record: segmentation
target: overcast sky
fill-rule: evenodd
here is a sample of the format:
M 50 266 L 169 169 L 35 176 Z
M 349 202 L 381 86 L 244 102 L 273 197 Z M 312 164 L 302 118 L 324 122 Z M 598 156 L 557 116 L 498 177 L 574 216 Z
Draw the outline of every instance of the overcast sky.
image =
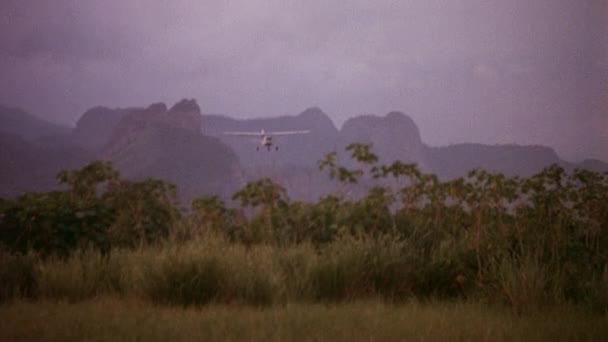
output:
M 393 109 L 405 112 L 419 125 L 424 141 L 431 145 L 467 142 L 537 144 L 553 146 L 562 157 L 574 161 L 593 156 L 608 161 L 608 0 L 360 0 L 338 1 L 316 0 L 112 0 L 98 1 L 66 0 L 1 0 L 0 5 L 0 104 L 18 106 L 49 120 L 73 125 L 85 110 L 98 104 L 113 107 L 140 106 L 161 100 L 170 104 L 184 97 L 196 98 L 205 113 L 221 113 L 236 117 L 270 116 L 296 114 L 310 106 L 320 106 L 339 126 L 350 117 L 362 114 L 385 114 Z

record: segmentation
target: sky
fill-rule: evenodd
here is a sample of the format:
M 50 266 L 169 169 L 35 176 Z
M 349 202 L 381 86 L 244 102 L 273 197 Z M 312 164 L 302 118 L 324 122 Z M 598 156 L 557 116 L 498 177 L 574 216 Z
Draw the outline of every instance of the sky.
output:
M 99 105 L 111 107 L 143 106 L 160 101 L 171 104 L 183 98 L 196 98 L 204 113 L 220 113 L 239 118 L 293 115 L 315 105 L 326 111 L 339 128 L 346 119 L 361 114 L 383 115 L 393 110 L 405 112 L 418 124 L 424 142 L 433 146 L 465 142 L 496 144 L 537 144 L 551 146 L 566 160 L 577 161 L 590 157 L 608 161 L 608 0 L 361 0 L 339 1 L 315 0 L 117 0 L 94 1 L 68 0 L 1 0 L 0 5 L 0 104 L 20 107 L 50 121 L 72 125 L 89 108 Z

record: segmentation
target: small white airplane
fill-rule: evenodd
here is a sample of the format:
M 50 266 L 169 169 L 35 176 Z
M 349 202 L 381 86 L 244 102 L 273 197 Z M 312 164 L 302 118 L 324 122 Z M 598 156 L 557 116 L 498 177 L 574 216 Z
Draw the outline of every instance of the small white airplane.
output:
M 302 134 L 307 134 L 311 132 L 308 130 L 287 131 L 269 132 L 265 132 L 263 129 L 259 132 L 224 132 L 224 135 L 228 135 L 246 137 L 259 137 L 261 140 L 261 144 L 260 144 L 262 148 L 267 148 L 268 151 L 270 151 L 273 144 L 273 136 L 282 136 Z M 260 150 L 260 146 L 256 146 L 256 150 Z M 278 146 L 275 146 L 275 150 L 278 150 Z

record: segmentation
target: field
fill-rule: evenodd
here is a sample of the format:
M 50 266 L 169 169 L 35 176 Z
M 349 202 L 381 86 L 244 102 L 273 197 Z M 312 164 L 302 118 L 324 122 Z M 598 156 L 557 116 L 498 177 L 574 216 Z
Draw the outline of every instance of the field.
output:
M 212 305 L 197 309 L 158 306 L 131 300 L 103 297 L 76 303 L 45 301 L 35 302 L 19 301 L 0 306 L 0 340 L 7 341 L 116 341 L 125 340 L 166 341 L 201 340 L 210 341 L 255 340 L 265 341 L 330 340 L 355 340 L 376 341 L 396 340 L 447 341 L 602 341 L 608 334 L 608 320 L 606 316 L 592 315 L 570 308 L 518 315 L 509 310 L 502 310 L 472 303 L 430 303 L 410 302 L 397 305 L 386 304 L 376 300 L 337 304 L 291 304 L 260 308 L 240 305 Z
M 549 302 L 533 286 L 538 279 L 520 278 L 518 298 L 523 302 L 516 307 L 500 292 L 483 294 L 479 289 L 477 297 L 442 299 L 436 295 L 422 296 L 400 291 L 409 277 L 394 277 L 393 265 L 400 265 L 402 245 L 390 240 L 345 238 L 320 250 L 304 245 L 284 247 L 262 246 L 247 247 L 227 242 L 221 238 L 209 236 L 204 239 L 180 244 L 171 243 L 137 250 L 115 250 L 108 256 L 96 251 L 80 251 L 66 259 L 43 259 L 32 255 L 3 258 L 2 269 L 4 301 L 0 306 L 0 341 L 35 340 L 39 341 L 194 340 L 432 340 L 527 341 L 566 340 L 599 340 L 608 335 L 608 315 L 578 304 Z

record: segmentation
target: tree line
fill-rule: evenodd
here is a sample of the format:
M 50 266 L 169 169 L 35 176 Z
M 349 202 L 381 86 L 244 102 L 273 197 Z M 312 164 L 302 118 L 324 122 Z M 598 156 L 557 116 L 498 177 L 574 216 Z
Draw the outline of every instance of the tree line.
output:
M 453 297 L 469 296 L 480 291 L 492 292 L 496 288 L 513 306 L 522 300 L 522 293 L 537 291 L 539 295 L 555 292 L 555 297 L 576 301 L 591 300 L 608 308 L 608 174 L 579 169 L 568 172 L 555 164 L 528 178 L 510 177 L 477 169 L 460 178 L 445 180 L 421 171 L 416 165 L 398 161 L 382 165 L 369 144 L 351 144 L 345 148 L 353 160 L 346 165 L 338 164 L 336 151 L 327 154 L 318 164 L 319 170 L 343 185 L 337 193 L 326 195 L 313 202 L 290 200 L 284 187 L 268 178 L 259 179 L 247 184 L 233 195 L 230 204 L 216 196 L 196 198 L 187 210 L 181 209 L 177 200 L 175 186 L 159 179 L 132 181 L 120 178 L 109 162 L 96 161 L 80 169 L 59 172 L 57 179 L 64 190 L 41 193 L 27 193 L 13 200 L 0 200 L 0 242 L 3 249 L 11 253 L 36 253 L 41 256 L 66 257 L 83 248 L 92 248 L 108 254 L 117 249 L 135 249 L 171 240 L 180 243 L 202 238 L 211 233 L 220 235 L 230 242 L 247 246 L 270 245 L 284 248 L 308 243 L 321 251 L 325 246 L 345 239 L 386 240 L 397 241 L 411 259 L 408 266 L 416 269 L 417 293 Z

